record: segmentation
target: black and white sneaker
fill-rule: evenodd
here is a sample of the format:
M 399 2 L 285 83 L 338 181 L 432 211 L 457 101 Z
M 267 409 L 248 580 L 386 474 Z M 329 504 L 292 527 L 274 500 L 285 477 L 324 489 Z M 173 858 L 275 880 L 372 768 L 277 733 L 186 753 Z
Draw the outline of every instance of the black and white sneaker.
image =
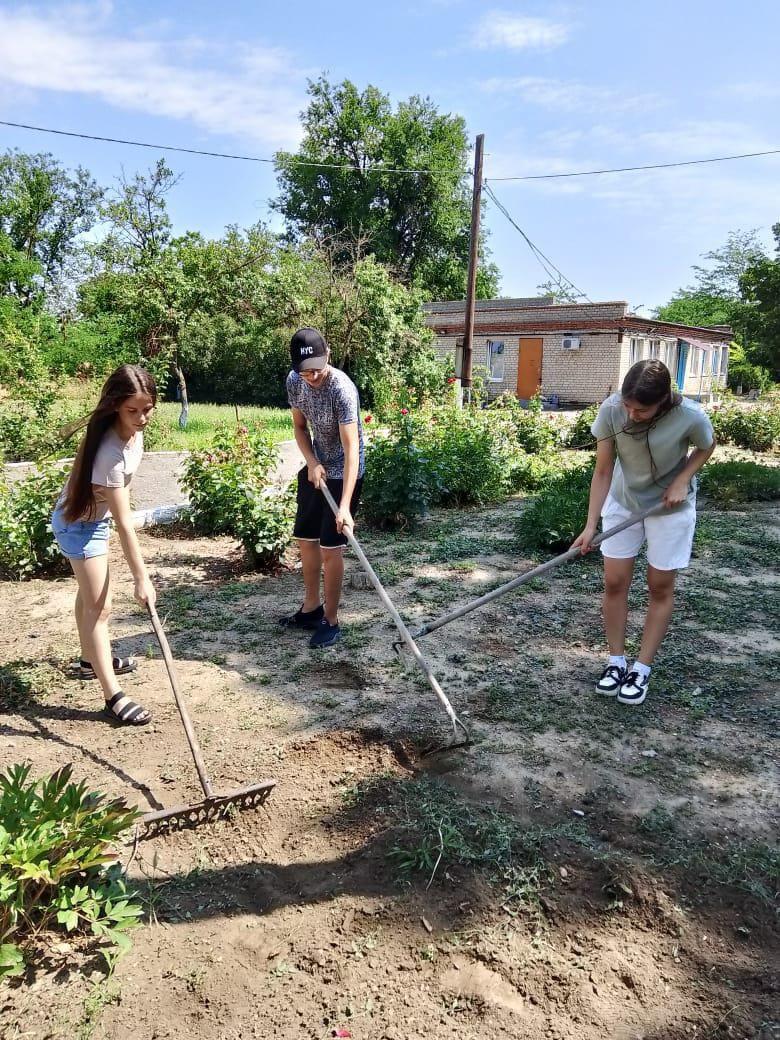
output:
M 644 701 L 647 695 L 649 684 L 649 675 L 640 676 L 638 672 L 632 670 L 628 673 L 623 682 L 617 695 L 617 702 L 629 705 L 641 705 Z
M 597 692 L 606 696 L 615 696 L 626 678 L 626 670 L 618 665 L 610 664 L 604 670 L 599 680 L 596 685 Z

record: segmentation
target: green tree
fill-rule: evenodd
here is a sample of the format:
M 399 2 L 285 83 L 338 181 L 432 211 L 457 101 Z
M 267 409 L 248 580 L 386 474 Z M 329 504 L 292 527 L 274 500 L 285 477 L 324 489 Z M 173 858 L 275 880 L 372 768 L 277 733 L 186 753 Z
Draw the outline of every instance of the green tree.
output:
M 729 384 L 763 388 L 771 378 L 770 371 L 777 373 L 777 315 L 773 316 L 773 284 L 777 263 L 767 257 L 755 230 L 731 232 L 724 246 L 703 255 L 708 265 L 694 265 L 695 283 L 677 292 L 667 304 L 656 309 L 655 316 L 662 320 L 697 326 L 728 325 L 734 330 L 735 343 L 732 347 L 729 368 Z
M 780 221 L 772 229 L 776 244 L 776 258 L 760 257 L 750 264 L 740 278 L 740 287 L 745 303 L 742 316 L 751 343 L 750 360 L 769 369 L 776 380 L 780 379 Z
M 722 325 L 731 325 L 738 307 L 739 301 L 694 290 L 683 289 L 675 293 L 669 303 L 656 309 L 655 316 L 661 320 L 695 326 Z
M 284 215 L 291 238 L 298 241 L 310 236 L 320 243 L 352 241 L 383 264 L 404 284 L 422 289 L 429 297 L 462 298 L 465 293 L 469 243 L 471 194 L 468 172 L 469 150 L 463 118 L 439 113 L 430 100 L 414 96 L 392 108 L 389 97 L 371 85 L 361 92 L 349 79 L 334 85 L 323 77 L 308 84 L 309 106 L 302 116 L 304 137 L 297 153 L 278 152 L 275 159 L 281 194 L 272 205 Z M 497 294 L 498 276 L 496 266 L 487 262 L 483 235 L 477 293 L 484 298 Z M 427 173 L 382 172 L 379 167 L 389 170 L 423 170 Z
M 560 278 L 549 280 L 536 286 L 537 293 L 542 296 L 553 296 L 555 304 L 572 303 L 580 302 L 583 298 L 582 294 L 579 294 L 571 284 L 566 282 Z
M 87 171 L 80 167 L 69 173 L 49 154 L 30 155 L 13 150 L 0 155 L 0 230 L 15 251 L 27 260 L 38 265 L 39 279 L 3 283 L 4 292 L 13 292 L 24 306 L 32 304 L 43 291 L 53 303 L 63 306 L 68 302 L 80 255 L 80 237 L 94 226 L 102 190 Z

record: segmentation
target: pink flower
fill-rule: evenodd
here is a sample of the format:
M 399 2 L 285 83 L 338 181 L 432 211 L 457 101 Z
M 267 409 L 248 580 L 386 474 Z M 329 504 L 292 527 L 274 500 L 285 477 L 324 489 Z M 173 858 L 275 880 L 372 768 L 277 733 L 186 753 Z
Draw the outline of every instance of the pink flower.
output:
M 456 377 L 452 376 L 454 377 L 448 377 L 447 379 L 447 383 L 451 385 L 455 383 L 456 381 Z
M 401 410 L 401 414 L 404 415 L 405 415 L 409 414 L 409 410 L 406 408 L 402 408 Z

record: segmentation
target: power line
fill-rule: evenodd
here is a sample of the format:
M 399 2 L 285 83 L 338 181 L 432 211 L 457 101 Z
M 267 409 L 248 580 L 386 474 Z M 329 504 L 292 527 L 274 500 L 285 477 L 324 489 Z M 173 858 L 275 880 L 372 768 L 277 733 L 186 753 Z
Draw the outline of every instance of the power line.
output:
M 520 234 L 531 250 L 533 254 L 552 281 L 563 281 L 572 287 L 580 297 L 584 297 L 589 303 L 593 302 L 588 295 L 567 277 L 561 271 L 530 239 L 525 232 L 514 219 L 506 208 L 495 195 L 486 180 L 484 186 L 486 192 L 497 208 Z M 558 280 L 554 275 L 557 274 Z
M 227 153 L 170 145 L 159 144 L 48 128 L 8 121 L 0 119 L 0 125 L 88 140 L 127 145 L 161 151 L 170 151 L 216 158 L 220 158 L 267 164 L 276 164 L 277 159 L 240 154 Z M 378 164 L 360 171 L 367 174 L 378 173 L 411 174 L 438 176 L 465 176 L 468 171 L 464 169 L 449 170 L 414 169 L 385 167 Z M 356 171 L 355 165 L 317 162 L 296 159 L 283 160 L 293 165 L 340 170 Z
M 692 160 L 624 167 L 512 176 L 492 177 L 489 181 L 531 181 L 593 176 L 608 174 L 672 168 L 732 161 L 780 154 L 780 148 L 769 150 Z M 228 153 L 109 137 L 37 126 L 4 120 L 0 120 L 0 125 L 39 132 L 109 143 L 113 143 L 151 149 L 266 164 L 275 164 L 276 160 L 272 158 L 233 153 Z M 396 168 L 377 165 L 366 169 L 364 173 L 391 173 L 436 176 L 466 175 L 468 171 L 464 169 L 440 170 Z M 349 164 L 321 163 L 295 159 L 285 160 L 291 164 L 316 168 L 354 170 L 354 166 Z
M 702 159 L 614 168 L 531 175 L 494 177 L 490 178 L 491 181 L 521 181 L 544 180 L 593 176 L 607 174 L 649 170 L 665 169 L 703 164 L 707 164 L 780 154 L 780 149 L 774 149 L 763 151 L 723 156 Z

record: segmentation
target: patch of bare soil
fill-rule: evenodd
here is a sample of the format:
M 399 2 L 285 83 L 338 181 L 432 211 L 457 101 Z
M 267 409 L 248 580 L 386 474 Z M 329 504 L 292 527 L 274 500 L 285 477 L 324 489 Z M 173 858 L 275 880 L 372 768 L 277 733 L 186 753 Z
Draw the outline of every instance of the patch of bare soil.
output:
M 419 759 L 421 744 L 447 734 L 447 720 L 412 663 L 392 653 L 394 632 L 371 589 L 348 588 L 340 647 L 315 657 L 302 636 L 280 632 L 275 619 L 298 605 L 300 577 L 293 568 L 270 578 L 247 571 L 230 541 L 172 538 L 142 534 L 177 665 L 215 786 L 225 789 L 272 777 L 277 784 L 264 806 L 199 828 L 128 844 L 122 854 L 147 903 L 147 919 L 107 984 L 97 959 L 74 942 L 57 941 L 21 985 L 0 987 L 2 1038 L 107 1038 L 230 1040 L 253 1037 L 445 1038 L 526 1037 L 533 1040 L 776 1038 L 778 946 L 770 890 L 753 853 L 777 831 L 777 777 L 768 716 L 776 681 L 759 648 L 772 623 L 749 586 L 753 607 L 739 605 L 747 638 L 734 664 L 716 659 L 732 617 L 689 595 L 644 710 L 632 711 L 595 697 L 590 686 L 604 654 L 598 619 L 599 568 L 587 563 L 435 633 L 423 646 L 475 740 L 471 749 L 432 760 Z M 114 632 L 117 651 L 142 659 L 124 688 L 154 712 L 153 724 L 141 730 L 111 728 L 100 718 L 96 685 L 67 681 L 61 669 L 75 653 L 70 579 L 0 585 L 3 616 L 14 620 L 0 632 L 0 660 L 7 689 L 20 676 L 0 724 L 0 762 L 31 761 L 40 775 L 68 762 L 93 786 L 147 809 L 193 802 L 201 795 L 160 656 L 143 616 L 132 604 L 125 567 L 117 558 Z M 526 898 L 482 865 L 455 863 L 422 871 L 411 884 L 399 884 L 397 851 L 405 841 L 394 814 L 394 793 L 434 775 L 468 811 L 488 806 L 522 829 L 545 834 L 543 884 Z M 481 516 L 444 514 L 418 538 L 367 535 L 365 545 L 409 621 L 436 616 L 519 566 L 506 551 L 516 503 Z M 760 566 L 704 554 L 682 584 L 693 591 L 712 574 L 762 573 Z M 495 533 L 480 551 L 461 539 Z

